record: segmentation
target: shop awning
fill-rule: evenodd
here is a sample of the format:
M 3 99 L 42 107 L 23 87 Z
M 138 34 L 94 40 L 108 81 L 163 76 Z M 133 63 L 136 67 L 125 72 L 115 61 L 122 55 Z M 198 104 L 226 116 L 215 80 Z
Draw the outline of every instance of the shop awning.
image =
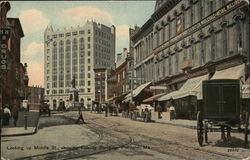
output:
M 123 94 L 116 96 L 112 97 L 106 101 L 113 101 L 122 100 L 127 94 L 128 93 L 123 93 Z
M 145 88 L 150 84 L 152 83 L 150 82 L 148 82 L 139 86 L 135 89 L 133 91 L 133 97 L 135 97 Z M 129 93 L 125 98 L 131 97 L 131 93 Z
M 162 94 L 157 94 L 142 101 L 145 103 L 150 102 L 151 102 L 166 94 L 167 93 L 160 93 Z
M 212 78 L 210 79 L 239 79 L 244 76 L 245 64 L 242 64 L 240 65 L 226 69 L 220 71 L 216 71 Z
M 197 96 L 197 99 L 202 99 L 202 81 L 204 80 L 208 80 L 208 75 L 204 75 L 199 77 L 188 79 L 185 83 L 179 90 L 175 91 L 172 92 L 159 98 L 158 101 L 165 101 L 171 99 L 177 99 L 192 95 Z
M 122 102 L 130 102 L 131 98 L 131 94 L 130 96 L 126 97 Z
M 206 75 L 194 78 L 188 79 L 185 83 L 180 89 L 178 92 L 178 93 L 173 96 L 173 99 L 177 99 L 185 97 L 191 95 L 197 96 L 197 99 L 202 99 L 202 81 L 204 80 L 208 80 L 208 74 Z
M 164 95 L 156 100 L 160 101 L 164 101 L 168 100 L 173 99 L 173 96 L 178 93 L 178 91 L 174 91 L 169 93 L 165 95 Z

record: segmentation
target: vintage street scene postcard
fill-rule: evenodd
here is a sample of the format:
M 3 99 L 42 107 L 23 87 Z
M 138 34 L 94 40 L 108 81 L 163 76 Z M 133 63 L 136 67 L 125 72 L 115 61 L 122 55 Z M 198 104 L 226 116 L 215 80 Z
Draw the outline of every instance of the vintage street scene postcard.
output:
M 4 1 L 0 0 L 0 120 L 1 160 L 250 160 L 250 34 L 250 9 L 249 0 L 118 0 L 26 1 Z

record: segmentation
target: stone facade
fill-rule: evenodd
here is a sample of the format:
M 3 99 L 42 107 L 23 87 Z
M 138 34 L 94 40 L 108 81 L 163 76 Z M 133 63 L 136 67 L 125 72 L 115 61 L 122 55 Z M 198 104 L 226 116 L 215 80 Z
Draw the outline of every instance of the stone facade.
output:
M 232 1 L 224 0 L 217 1 L 199 0 L 195 0 L 173 1 L 169 0 L 164 3 L 160 3 L 160 7 L 155 6 L 155 11 L 150 18 L 132 38 L 134 44 L 135 68 L 137 77 L 144 77 L 147 82 L 150 81 L 160 84 L 174 85 L 175 90 L 181 88 L 181 83 L 187 79 L 186 71 L 193 74 L 187 77 L 198 76 L 216 71 L 220 62 L 227 64 L 227 58 L 231 61 L 241 59 L 241 63 L 245 63 L 249 66 L 249 8 L 244 0 L 236 0 Z M 215 65 L 214 70 L 207 70 L 210 65 Z M 235 63 L 230 64 L 226 66 L 231 68 Z M 159 1 L 155 4 L 159 6 Z
M 69 95 L 69 91 L 71 87 L 71 81 L 75 75 L 76 81 L 76 87 L 79 91 L 79 99 L 83 99 L 85 106 L 90 105 L 95 98 L 95 79 L 94 68 L 115 68 L 115 26 L 108 27 L 102 24 L 98 24 L 92 21 L 88 22 L 83 26 L 79 26 L 75 28 L 54 31 L 52 27 L 48 27 L 45 32 L 44 36 L 45 48 L 44 46 L 45 81 L 45 98 L 50 102 L 50 107 L 55 109 L 59 106 L 59 101 L 64 101 L 66 107 L 70 105 L 68 103 Z

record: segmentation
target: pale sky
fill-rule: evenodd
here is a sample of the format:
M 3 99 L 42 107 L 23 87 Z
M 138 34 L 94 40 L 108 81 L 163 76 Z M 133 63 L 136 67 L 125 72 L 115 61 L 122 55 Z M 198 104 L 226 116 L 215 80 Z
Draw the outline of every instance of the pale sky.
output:
M 153 13 L 155 1 L 150 1 L 10 1 L 11 9 L 7 16 L 15 18 L 20 18 L 25 37 L 21 41 L 21 63 L 28 63 L 28 73 L 30 78 L 29 85 L 37 85 L 44 86 L 43 81 L 43 36 L 45 28 L 49 25 L 53 26 L 54 30 L 59 29 L 74 27 L 78 25 L 83 26 L 87 20 L 94 20 L 97 22 L 102 23 L 108 26 L 115 25 L 116 27 L 116 53 L 122 52 L 123 48 L 128 48 L 129 43 L 128 38 L 128 28 L 136 25 L 141 26 L 148 20 Z

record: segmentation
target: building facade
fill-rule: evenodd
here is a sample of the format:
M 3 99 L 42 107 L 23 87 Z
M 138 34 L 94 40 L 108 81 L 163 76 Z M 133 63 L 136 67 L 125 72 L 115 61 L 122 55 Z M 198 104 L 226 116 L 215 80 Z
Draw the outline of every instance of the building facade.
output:
M 79 91 L 79 99 L 83 99 L 85 106 L 90 105 L 95 98 L 95 81 L 94 68 L 115 68 L 115 26 L 108 27 L 102 24 L 98 24 L 92 21 L 87 21 L 86 25 L 73 28 L 54 31 L 52 27 L 48 27 L 45 31 L 44 36 L 45 47 L 44 48 L 44 67 L 45 75 L 44 79 L 45 93 L 45 99 L 48 100 L 51 108 L 55 109 L 59 106 L 59 101 L 64 101 L 66 107 L 68 106 L 69 92 L 71 85 L 71 81 L 75 76 L 76 82 L 76 87 Z
M 39 106 L 44 100 L 44 88 L 43 88 L 39 86 L 28 86 L 28 92 L 27 90 L 29 97 L 28 95 L 28 99 L 29 109 L 32 110 L 39 110 Z
M 206 74 L 214 74 L 215 70 L 220 70 L 224 68 L 229 68 L 239 64 L 245 63 L 247 69 L 249 66 L 249 4 L 244 0 L 222 0 L 218 1 L 208 0 L 170 0 L 166 1 L 156 0 L 155 11 L 148 20 L 132 38 L 134 46 L 135 71 L 137 77 L 144 77 L 147 82 L 152 81 L 157 85 L 166 85 L 170 91 L 179 89 L 188 78 L 194 77 Z M 245 77 L 249 76 L 249 72 L 245 72 Z
M 0 23 L 1 37 L 0 41 L 1 45 L 1 54 L 0 79 L 1 83 L 0 84 L 0 107 L 17 105 L 19 107 L 21 107 L 21 102 L 24 98 L 25 92 L 25 87 L 23 79 L 24 78 L 25 70 L 20 58 L 21 57 L 21 53 L 20 49 L 21 39 L 24 35 L 20 21 L 18 18 L 7 18 L 7 12 L 11 9 L 10 2 L 1 2 L 0 5 L 1 9 Z M 8 30 L 9 40 L 4 35 L 3 30 L 7 28 Z

